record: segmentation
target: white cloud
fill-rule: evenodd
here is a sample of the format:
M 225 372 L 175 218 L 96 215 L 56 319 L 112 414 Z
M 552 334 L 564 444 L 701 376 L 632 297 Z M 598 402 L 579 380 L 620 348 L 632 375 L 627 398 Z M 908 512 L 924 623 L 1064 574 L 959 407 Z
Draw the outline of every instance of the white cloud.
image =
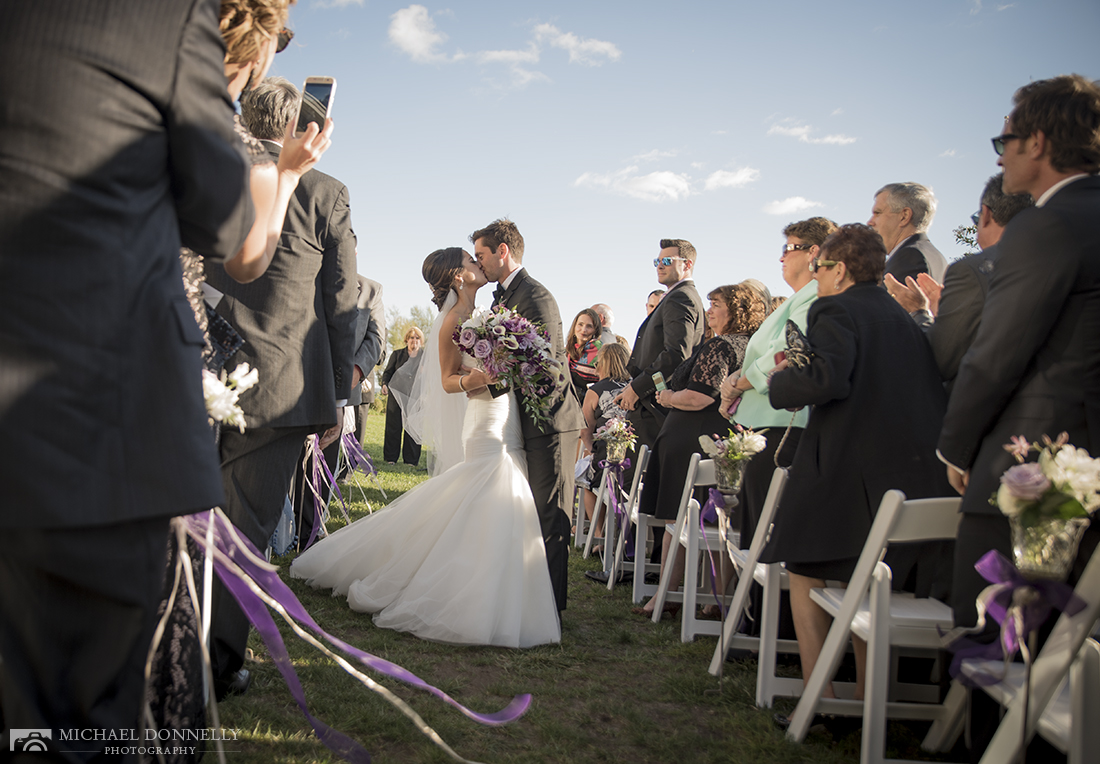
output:
M 982 7 L 982 0 L 972 0 L 972 6 L 970 11 L 970 15 L 977 15 L 981 11 Z
M 995 8 L 999 12 L 1015 7 L 1016 7 L 1017 3 L 1009 3 L 1011 4 L 999 5 Z
M 611 193 L 651 202 L 677 201 L 692 194 L 690 176 L 669 171 L 659 171 L 642 175 L 638 175 L 639 166 L 633 165 L 617 172 L 603 175 L 589 172 L 583 174 L 574 181 L 574 186 L 602 189 Z
M 781 135 L 795 138 L 802 142 L 812 144 L 843 145 L 848 145 L 857 141 L 855 137 L 839 134 L 827 135 L 819 138 L 811 137 L 814 128 L 810 126 L 793 124 L 774 124 L 768 131 L 767 135 Z
M 945 157 L 952 157 L 956 156 L 956 151 L 953 149 L 948 149 L 943 152 L 938 156 L 942 158 Z
M 808 200 L 800 196 L 789 197 L 781 201 L 774 201 L 766 205 L 763 210 L 766 214 L 775 215 L 790 215 L 810 209 L 825 206 L 821 203 Z
M 476 54 L 477 60 L 482 63 L 503 63 L 511 65 L 517 65 L 523 63 L 538 63 L 540 56 L 539 51 L 532 42 L 526 50 L 510 50 L 482 51 Z
M 669 158 L 674 157 L 678 154 L 676 150 L 663 151 L 658 149 L 655 149 L 632 157 L 629 161 L 634 162 L 649 162 L 658 160 L 664 158 Z
M 710 191 L 725 188 L 738 188 L 743 187 L 759 179 L 760 170 L 749 167 L 744 167 L 735 171 L 719 170 L 712 173 L 706 178 L 704 189 Z
M 843 114 L 844 112 L 843 108 L 838 107 L 831 112 L 830 116 L 837 116 Z
M 450 58 L 437 49 L 448 39 L 447 35 L 437 30 L 434 21 L 424 6 L 415 4 L 395 12 L 391 17 L 391 22 L 388 32 L 389 40 L 418 63 L 429 63 L 464 59 L 463 54 L 459 53 Z
M 716 135 L 725 135 L 729 132 L 725 130 L 716 130 L 711 132 L 711 134 Z
M 705 163 L 701 162 L 693 162 L 689 165 L 694 169 L 701 170 L 705 167 Z
M 346 7 L 352 5 L 363 6 L 365 1 L 366 0 L 316 0 L 312 4 L 313 7 L 325 8 Z
M 553 47 L 568 51 L 570 63 L 578 63 L 591 66 L 598 66 L 608 61 L 618 61 L 621 57 L 621 51 L 614 43 L 588 38 L 581 38 L 571 32 L 563 33 L 554 25 L 545 23 L 537 26 L 534 31 L 536 42 L 541 43 L 546 41 Z

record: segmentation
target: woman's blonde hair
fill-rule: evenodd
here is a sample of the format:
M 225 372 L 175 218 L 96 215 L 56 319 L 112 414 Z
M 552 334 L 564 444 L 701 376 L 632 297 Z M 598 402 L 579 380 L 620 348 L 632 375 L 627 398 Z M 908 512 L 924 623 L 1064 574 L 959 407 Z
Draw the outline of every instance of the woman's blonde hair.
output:
M 422 331 L 416 326 L 412 326 L 405 332 L 404 339 L 406 346 L 410 337 L 415 336 L 419 338 L 423 345 L 424 340 L 424 336 Z
M 617 381 L 629 381 L 631 377 L 627 369 L 630 354 L 623 345 L 616 343 L 609 343 L 602 346 L 597 353 L 595 364 L 598 374 Z
M 227 48 L 225 63 L 230 64 L 246 63 L 259 60 L 263 44 L 280 33 L 284 28 L 288 15 L 288 7 L 296 0 L 221 0 L 219 27 Z

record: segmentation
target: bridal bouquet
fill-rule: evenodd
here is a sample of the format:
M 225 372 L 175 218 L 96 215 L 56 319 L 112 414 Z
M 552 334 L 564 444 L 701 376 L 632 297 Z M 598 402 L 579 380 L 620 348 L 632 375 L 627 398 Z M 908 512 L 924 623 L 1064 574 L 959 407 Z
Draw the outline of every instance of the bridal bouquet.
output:
M 595 440 L 601 440 L 607 442 L 607 461 L 612 462 L 621 462 L 625 457 L 626 451 L 633 447 L 636 440 L 636 435 L 631 425 L 625 418 L 615 417 L 610 419 L 595 432 L 593 436 Z
M 762 432 L 755 432 L 750 428 L 735 425 L 735 429 L 730 429 L 727 438 L 710 437 L 705 435 L 699 437 L 699 442 L 703 450 L 715 463 L 717 481 L 719 489 L 726 493 L 735 493 L 739 488 L 744 469 L 751 458 L 766 448 L 766 441 Z
M 1081 535 L 1089 523 L 1089 515 L 1100 506 L 1100 459 L 1091 458 L 1087 451 L 1068 445 L 1068 434 L 1064 432 L 1054 441 L 1044 434 L 1043 445 L 1028 442 L 1023 436 L 1016 436 L 1004 447 L 1019 463 L 1007 470 L 1001 478 L 1001 486 L 991 501 L 1008 517 L 1012 529 L 1013 551 L 1017 567 L 1026 575 L 1060 579 L 1064 577 L 1073 561 Z M 1039 452 L 1038 462 L 1024 462 L 1027 456 L 1032 451 Z
M 249 364 L 245 363 L 237 366 L 232 373 L 228 374 L 223 370 L 220 377 L 205 369 L 203 371 L 203 389 L 206 408 L 211 421 L 238 427 L 242 434 L 245 430 L 244 412 L 238 405 L 239 395 L 258 382 L 258 370 L 249 368 Z
M 454 331 L 453 340 L 462 352 L 471 357 L 481 369 L 494 376 L 501 382 L 509 383 L 517 393 L 522 404 L 535 423 L 541 427 L 549 421 L 549 412 L 569 382 L 562 365 L 554 358 L 548 334 L 542 327 L 503 305 L 489 310 L 475 309 L 474 313 Z

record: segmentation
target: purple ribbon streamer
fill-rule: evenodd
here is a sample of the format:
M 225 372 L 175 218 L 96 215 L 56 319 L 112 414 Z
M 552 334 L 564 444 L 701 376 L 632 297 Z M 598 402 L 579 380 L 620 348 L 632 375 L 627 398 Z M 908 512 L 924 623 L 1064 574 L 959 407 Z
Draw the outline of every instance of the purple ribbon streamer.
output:
M 623 479 L 624 471 L 630 467 L 631 462 L 628 457 L 619 462 L 613 462 L 606 460 L 599 462 L 599 466 L 608 471 L 608 488 L 609 496 L 608 500 L 616 519 L 617 532 L 625 533 L 630 524 L 620 503 L 618 498 Z M 624 557 L 633 557 L 634 549 L 633 534 L 626 533 L 624 549 Z
M 718 523 L 718 508 L 725 509 L 726 504 L 724 495 L 716 488 L 710 488 L 707 502 L 700 512 L 700 531 L 701 537 L 706 544 L 705 526 L 707 522 Z M 717 593 L 717 571 L 714 560 L 713 552 L 707 544 L 708 559 L 710 570 L 711 590 L 724 622 L 727 612 L 721 597 Z
M 1046 580 L 1029 580 L 998 550 L 990 550 L 975 565 L 975 569 L 991 584 L 978 598 L 985 601 L 985 612 L 1001 625 L 999 638 L 986 645 L 961 636 L 950 647 L 955 653 L 950 669 L 950 674 L 966 684 L 979 685 L 999 682 L 1000 678 L 995 677 L 970 679 L 961 674 L 961 664 L 966 659 L 1010 660 L 1019 649 L 1022 640 L 1041 625 L 1055 608 L 1071 616 L 1081 611 L 1086 605 L 1074 592 L 1073 588 L 1062 582 Z M 1026 587 L 1037 595 L 1025 604 L 1014 603 L 1015 594 Z M 1013 617 L 1013 610 L 1019 610 L 1020 634 L 1017 630 L 1017 618 Z
M 349 464 L 349 472 L 353 473 L 361 467 L 366 475 L 377 475 L 376 469 L 370 456 L 363 448 L 353 433 L 348 433 L 342 434 L 342 437 Z
M 485 725 L 498 726 L 514 721 L 525 713 L 531 702 L 531 694 L 518 695 L 501 711 L 489 715 L 475 712 L 456 701 L 447 694 L 400 666 L 354 647 L 326 632 L 314 621 L 276 571 L 259 566 L 253 559 L 264 559 L 247 538 L 238 535 L 251 557 L 235 543 L 233 536 L 223 529 L 215 527 L 215 547 L 240 567 L 255 584 L 285 609 L 287 613 L 335 646 L 372 670 L 426 691 L 454 707 L 473 720 Z M 366 754 L 358 745 L 313 718 L 306 710 L 305 699 L 282 640 L 265 603 L 223 562 L 212 556 L 218 576 L 233 594 L 244 613 L 259 631 L 300 707 L 327 746 L 329 739 L 344 739 Z M 186 517 L 189 534 L 204 548 L 208 522 L 206 512 Z M 220 522 L 229 524 L 223 516 L 215 515 Z

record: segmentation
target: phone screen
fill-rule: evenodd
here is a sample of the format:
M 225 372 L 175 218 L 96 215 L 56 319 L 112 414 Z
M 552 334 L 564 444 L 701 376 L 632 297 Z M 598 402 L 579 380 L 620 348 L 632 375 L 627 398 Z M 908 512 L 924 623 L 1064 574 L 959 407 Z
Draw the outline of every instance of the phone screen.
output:
M 333 89 L 333 83 L 306 82 L 296 128 L 296 132 L 300 133 L 306 130 L 310 122 L 316 122 L 319 128 L 323 130 Z

